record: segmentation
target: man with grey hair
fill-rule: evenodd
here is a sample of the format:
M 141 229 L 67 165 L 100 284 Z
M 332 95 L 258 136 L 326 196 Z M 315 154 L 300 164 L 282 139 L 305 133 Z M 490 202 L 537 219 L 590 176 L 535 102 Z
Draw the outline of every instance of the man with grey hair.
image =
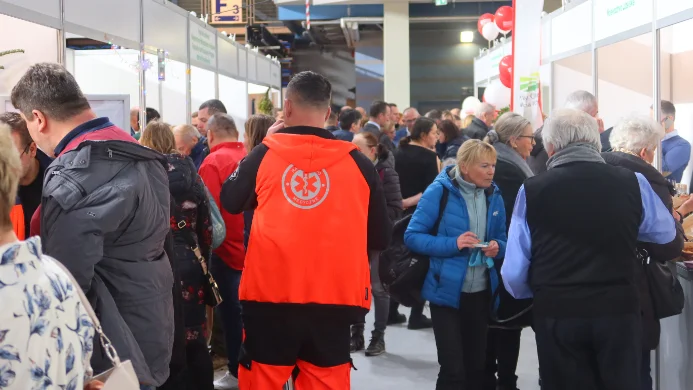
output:
M 173 128 L 173 132 L 176 144 L 176 148 L 181 155 L 190 157 L 194 163 L 196 168 L 199 169 L 203 162 L 210 152 L 207 142 L 207 138 L 203 137 L 197 129 L 191 125 L 183 124 Z
M 534 297 L 534 328 L 536 335 L 542 388 L 550 390 L 603 388 L 613 390 L 641 389 L 639 375 L 642 352 L 642 330 L 640 306 L 635 277 L 640 262 L 633 250 L 639 242 L 667 244 L 676 239 L 676 227 L 674 219 L 643 175 L 606 164 L 600 153 L 601 147 L 597 121 L 587 113 L 573 109 L 558 109 L 548 118 L 544 127 L 544 141 L 549 158 L 547 172 L 528 179 L 518 192 L 510 227 L 505 259 L 501 271 L 506 290 L 517 299 Z
M 223 302 L 219 306 L 222 327 L 225 338 L 225 347 L 228 359 L 228 371 L 225 376 L 214 382 L 216 389 L 230 389 L 237 386 L 238 370 L 238 359 L 242 337 L 242 328 L 241 307 L 238 291 L 245 258 L 244 233 L 244 221 L 243 214 L 231 214 L 225 209 L 220 210 L 226 229 L 226 236 L 221 246 L 214 251 L 210 263 L 210 269 L 217 281 Z M 220 201 L 222 186 L 226 180 L 237 168 L 240 162 L 246 155 L 246 149 L 242 143 L 238 142 L 239 134 L 234 120 L 229 114 L 217 113 L 210 117 L 206 124 L 209 145 L 211 152 L 199 169 L 199 173 L 217 205 L 221 205 Z
M 468 136 L 469 138 L 483 140 L 491 128 L 498 115 L 496 109 L 493 105 L 484 102 L 478 105 L 475 112 L 475 116 L 472 120 L 472 123 L 464 130 L 464 134 Z
M 142 388 L 149 389 L 163 384 L 169 376 L 174 334 L 173 275 L 168 256 L 164 249 L 170 230 L 169 188 L 166 170 L 168 163 L 161 154 L 139 145 L 129 133 L 117 127 L 106 117 L 97 117 L 73 76 L 59 64 L 40 63 L 31 66 L 12 90 L 11 101 L 26 122 L 29 132 L 39 148 L 55 159 L 47 169 L 43 185 L 43 201 L 37 213 L 40 217 L 40 232 L 44 253 L 61 261 L 73 275 L 92 303 L 105 332 L 122 359 L 131 359 Z M 91 363 L 97 374 L 113 367 L 103 351 L 94 352 Z
M 601 151 L 605 152 L 610 150 L 609 137 L 611 133 L 611 129 L 604 131 L 604 123 L 598 115 L 598 101 L 594 95 L 584 90 L 578 90 L 571 93 L 567 98 L 563 108 L 579 110 L 586 113 L 591 116 L 597 121 L 600 137 Z M 534 173 L 538 174 L 546 171 L 546 165 L 548 158 L 543 139 L 543 127 L 537 130 L 535 134 L 535 145 L 527 161 Z
M 655 192 L 669 211 L 673 212 L 673 205 L 672 196 L 675 192 L 670 182 L 656 169 L 651 164 L 654 159 L 656 149 L 664 135 L 664 129 L 652 119 L 645 116 L 631 115 L 621 120 L 614 128 L 611 137 L 612 152 L 602 154 L 607 164 L 622 167 L 631 171 L 640 173 L 646 178 Z M 644 389 L 652 389 L 652 379 L 650 373 L 650 351 L 655 349 L 659 345 L 660 327 L 659 320 L 656 315 L 650 296 L 650 290 L 644 268 L 636 267 L 636 278 L 641 307 L 643 334 L 641 379 Z M 677 238 L 668 244 L 660 245 L 644 242 L 638 242 L 637 250 L 650 260 L 644 267 L 657 267 L 680 256 L 685 237 L 680 223 L 682 219 L 681 215 L 676 212 L 675 216 L 677 229 Z

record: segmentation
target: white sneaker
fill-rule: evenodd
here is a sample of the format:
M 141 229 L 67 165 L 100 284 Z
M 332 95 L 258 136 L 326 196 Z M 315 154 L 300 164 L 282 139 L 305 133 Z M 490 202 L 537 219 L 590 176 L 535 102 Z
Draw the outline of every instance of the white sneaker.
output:
M 214 386 L 215 390 L 238 390 L 239 388 L 238 379 L 231 374 L 228 370 L 225 375 L 221 379 L 214 381 Z

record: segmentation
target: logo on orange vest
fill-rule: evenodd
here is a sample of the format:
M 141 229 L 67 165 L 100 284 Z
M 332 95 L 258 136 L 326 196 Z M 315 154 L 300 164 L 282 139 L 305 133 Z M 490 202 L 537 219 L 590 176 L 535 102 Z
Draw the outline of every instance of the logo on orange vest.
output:
M 328 195 L 330 186 L 328 173 L 324 169 L 320 171 L 307 173 L 299 169 L 293 165 L 289 165 L 282 176 L 282 188 L 284 195 L 291 205 L 301 209 L 311 209 L 320 205 Z

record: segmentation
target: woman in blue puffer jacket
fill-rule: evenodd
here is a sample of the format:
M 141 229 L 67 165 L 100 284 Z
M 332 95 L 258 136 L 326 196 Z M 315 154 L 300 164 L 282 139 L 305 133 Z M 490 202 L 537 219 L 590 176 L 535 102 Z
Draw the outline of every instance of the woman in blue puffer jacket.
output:
M 420 254 L 430 256 L 430 267 L 422 289 L 423 298 L 430 301 L 431 312 L 440 368 L 436 390 L 454 389 L 481 390 L 485 363 L 486 337 L 490 314 L 492 297 L 498 285 L 498 272 L 493 261 L 504 257 L 507 239 L 505 207 L 499 189 L 492 181 L 495 172 L 496 152 L 492 146 L 480 140 L 469 140 L 460 147 L 457 156 L 457 164 L 444 170 L 424 192 L 405 234 L 405 243 L 410 250 Z M 441 199 L 446 190 L 448 194 L 444 210 L 440 212 Z M 437 236 L 431 233 L 440 215 L 441 216 Z

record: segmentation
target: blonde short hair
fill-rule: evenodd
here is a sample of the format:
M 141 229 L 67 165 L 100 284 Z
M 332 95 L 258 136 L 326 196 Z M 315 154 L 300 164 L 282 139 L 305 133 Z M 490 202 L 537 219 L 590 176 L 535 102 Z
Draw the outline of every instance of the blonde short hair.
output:
M 140 144 L 163 154 L 168 154 L 177 153 L 174 135 L 170 125 L 160 121 L 152 121 L 147 125 L 142 133 L 140 140 Z
M 22 169 L 20 159 L 19 153 L 16 148 L 11 135 L 11 130 L 8 125 L 0 123 L 0 229 L 12 228 L 12 223 L 10 217 L 11 210 L 14 206 L 17 194 L 19 178 Z
M 497 155 L 495 148 L 486 142 L 476 139 L 470 139 L 462 144 L 457 153 L 456 161 L 458 167 L 464 166 L 469 167 L 485 158 L 492 158 L 495 162 Z

